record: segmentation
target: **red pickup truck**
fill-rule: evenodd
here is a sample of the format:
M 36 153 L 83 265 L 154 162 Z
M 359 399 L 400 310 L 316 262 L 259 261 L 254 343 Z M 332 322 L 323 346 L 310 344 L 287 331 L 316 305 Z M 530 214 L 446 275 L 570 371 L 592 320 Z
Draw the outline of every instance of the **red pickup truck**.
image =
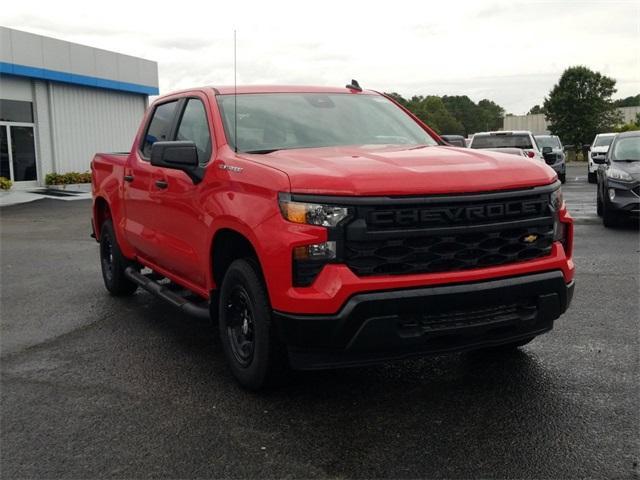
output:
M 542 162 L 505 154 L 448 146 L 437 134 L 392 99 L 353 83 L 344 88 L 270 86 L 203 88 L 183 91 L 158 98 L 149 108 L 128 154 L 97 154 L 93 160 L 93 230 L 99 243 L 104 285 L 114 295 L 131 295 L 139 286 L 192 314 L 217 319 L 224 353 L 234 377 L 246 388 L 257 389 L 279 379 L 290 369 L 314 369 L 361 365 L 415 355 L 486 348 L 513 349 L 552 329 L 555 320 L 568 308 L 573 294 L 572 221 L 564 205 L 556 173 Z

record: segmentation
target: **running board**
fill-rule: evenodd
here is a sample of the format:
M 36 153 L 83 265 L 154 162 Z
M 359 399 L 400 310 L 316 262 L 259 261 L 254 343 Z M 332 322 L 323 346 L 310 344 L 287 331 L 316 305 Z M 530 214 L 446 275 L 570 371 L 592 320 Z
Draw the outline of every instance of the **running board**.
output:
M 126 277 L 149 292 L 163 299 L 186 313 L 197 317 L 201 319 L 208 320 L 210 316 L 208 307 L 199 306 L 167 288 L 168 287 L 159 284 L 151 278 L 141 273 L 132 266 L 128 266 L 125 270 Z

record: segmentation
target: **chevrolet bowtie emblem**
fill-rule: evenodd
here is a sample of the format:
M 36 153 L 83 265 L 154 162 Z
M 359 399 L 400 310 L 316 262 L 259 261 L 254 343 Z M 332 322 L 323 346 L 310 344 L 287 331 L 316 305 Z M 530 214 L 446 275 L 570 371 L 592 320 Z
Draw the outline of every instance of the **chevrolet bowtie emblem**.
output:
M 538 235 L 536 234 L 530 234 L 523 237 L 522 240 L 525 243 L 531 244 L 535 242 L 538 239 Z

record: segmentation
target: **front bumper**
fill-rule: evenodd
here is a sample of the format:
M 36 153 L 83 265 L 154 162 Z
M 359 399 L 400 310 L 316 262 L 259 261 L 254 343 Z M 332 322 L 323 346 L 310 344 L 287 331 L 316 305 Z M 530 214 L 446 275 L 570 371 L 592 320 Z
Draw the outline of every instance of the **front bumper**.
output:
M 632 218 L 640 218 L 640 182 L 635 182 L 631 183 L 614 181 L 609 178 L 606 184 L 607 207 L 623 215 L 626 215 Z M 610 193 L 611 188 L 615 191 L 614 198 L 611 200 Z
M 275 311 L 273 318 L 282 341 L 288 346 L 291 365 L 297 369 L 317 369 L 360 365 L 424 354 L 468 350 L 512 342 L 544 333 L 552 329 L 554 321 L 567 309 L 572 299 L 574 282 L 566 284 L 561 270 L 481 282 L 359 294 L 352 297 L 336 315 L 299 315 Z

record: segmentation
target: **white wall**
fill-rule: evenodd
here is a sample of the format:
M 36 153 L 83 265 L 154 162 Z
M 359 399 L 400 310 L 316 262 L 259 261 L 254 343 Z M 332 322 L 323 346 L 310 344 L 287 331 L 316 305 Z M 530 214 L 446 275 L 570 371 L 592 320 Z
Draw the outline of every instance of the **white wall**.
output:
M 0 98 L 10 100 L 33 102 L 32 84 L 30 80 L 22 78 L 2 75 L 0 77 Z
M 91 159 L 96 152 L 104 152 L 129 151 L 146 107 L 146 98 L 140 95 L 55 83 L 50 83 L 51 128 L 55 168 L 57 173 L 72 171 L 89 171 Z
M 535 134 L 548 134 L 547 123 L 544 114 L 532 114 L 530 115 L 514 115 L 505 117 L 503 130 L 528 130 Z M 635 120 L 637 114 L 640 113 L 640 107 L 623 107 L 618 110 L 621 112 L 623 119 L 623 123 L 629 123 Z

